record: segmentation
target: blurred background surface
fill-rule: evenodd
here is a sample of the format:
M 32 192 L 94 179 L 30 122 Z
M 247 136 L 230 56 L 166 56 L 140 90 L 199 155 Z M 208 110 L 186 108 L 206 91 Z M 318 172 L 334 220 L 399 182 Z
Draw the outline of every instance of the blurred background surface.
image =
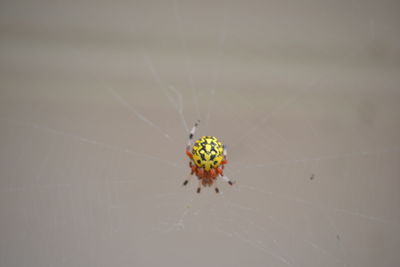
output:
M 400 87 L 399 1 L 85 1 L 1 1 L 0 9 L 0 266 L 356 266 L 400 266 L 400 227 Z M 219 180 L 220 195 L 209 187 L 196 194 L 197 181 L 193 178 L 186 188 L 181 186 L 189 172 L 188 159 L 184 153 L 189 130 L 197 119 L 201 120 L 196 136 L 215 135 L 227 146 L 229 151 L 226 174 L 237 183 L 232 187 Z

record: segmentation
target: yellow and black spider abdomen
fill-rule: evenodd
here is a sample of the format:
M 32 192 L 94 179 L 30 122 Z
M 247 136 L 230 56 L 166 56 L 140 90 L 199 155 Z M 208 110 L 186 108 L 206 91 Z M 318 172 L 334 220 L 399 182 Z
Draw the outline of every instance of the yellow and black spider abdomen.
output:
M 196 141 L 192 149 L 193 160 L 197 167 L 201 167 L 208 171 L 213 168 L 217 168 L 221 163 L 223 159 L 223 147 L 222 143 L 218 141 L 217 137 L 208 136 L 204 136 Z

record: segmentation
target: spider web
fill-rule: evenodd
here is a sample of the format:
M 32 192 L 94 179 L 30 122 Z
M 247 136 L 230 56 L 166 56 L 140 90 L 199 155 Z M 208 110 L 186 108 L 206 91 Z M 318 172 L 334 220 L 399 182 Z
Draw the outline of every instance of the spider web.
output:
M 398 62 L 388 62 L 380 48 L 383 28 L 399 22 L 381 16 L 379 12 L 370 11 L 353 21 L 349 18 L 362 9 L 357 3 L 347 6 L 342 23 L 329 13 L 326 18 L 302 19 L 301 15 L 341 8 L 316 5 L 317 12 L 309 11 L 310 5 L 299 5 L 293 20 L 277 16 L 265 5 L 260 3 L 248 6 L 222 1 L 208 6 L 171 0 L 156 7 L 142 3 L 134 8 L 117 5 L 94 9 L 88 1 L 80 6 L 76 21 L 58 19 L 57 14 L 76 11 L 76 6 L 50 6 L 47 17 L 61 24 L 48 25 L 35 16 L 26 18 L 29 23 L 36 22 L 28 30 L 10 22 L 1 49 L 3 79 L 0 114 L 1 174 L 1 266 L 113 266 L 138 265 L 155 266 L 165 262 L 178 266 L 243 266 L 396 266 L 400 261 L 396 248 L 400 246 L 399 156 Z M 227 176 L 237 182 L 233 187 L 219 180 L 220 195 L 207 187 L 196 195 L 197 181 L 193 177 L 186 187 L 181 186 L 189 172 L 187 157 L 184 153 L 189 131 L 197 119 L 201 120 L 195 136 L 210 135 L 218 137 L 228 148 Z M 372 63 L 358 46 L 363 40 L 371 44 Z M 277 4 L 272 9 L 290 15 L 288 7 Z M 10 4 L 5 8 L 13 14 L 25 10 Z M 303 50 L 295 51 L 287 44 L 293 41 Z M 334 42 L 329 34 L 349 41 Z M 310 36 L 299 36 L 297 32 L 306 33 L 301 27 L 307 28 Z M 325 33 L 316 22 L 330 29 L 330 34 Z M 101 16 L 107 14 L 120 14 L 109 19 Z M 43 14 L 33 7 L 32 14 Z M 344 33 L 339 30 L 350 22 Z M 331 47 L 322 40 L 331 40 Z M 4 21 L 14 22 L 11 16 Z

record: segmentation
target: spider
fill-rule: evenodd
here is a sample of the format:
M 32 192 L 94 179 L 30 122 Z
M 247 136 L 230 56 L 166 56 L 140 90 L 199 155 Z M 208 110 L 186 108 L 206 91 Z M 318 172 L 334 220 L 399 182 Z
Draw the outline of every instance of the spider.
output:
M 188 144 L 186 148 L 186 155 L 190 158 L 189 165 L 191 172 L 188 179 L 183 182 L 183 186 L 187 185 L 192 174 L 195 174 L 199 181 L 199 187 L 196 189 L 199 194 L 201 190 L 201 186 L 212 186 L 218 177 L 219 177 L 226 181 L 231 185 L 235 184 L 229 178 L 223 175 L 224 165 L 228 163 L 226 158 L 227 154 L 226 146 L 221 143 L 216 137 L 210 136 L 204 136 L 200 138 L 193 144 L 193 138 L 197 127 L 200 121 L 197 121 L 189 134 Z M 219 190 L 215 182 L 215 192 L 219 194 Z

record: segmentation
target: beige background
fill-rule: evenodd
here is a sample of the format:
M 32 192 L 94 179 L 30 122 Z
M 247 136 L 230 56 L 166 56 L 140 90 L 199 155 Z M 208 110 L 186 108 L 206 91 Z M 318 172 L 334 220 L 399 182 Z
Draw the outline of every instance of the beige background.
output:
M 0 266 L 296 266 L 400 266 L 400 92 L 399 5 L 396 1 L 91 1 L 1 1 L 0 9 Z M 193 179 L 187 187 L 180 186 L 189 172 L 187 157 L 183 154 L 189 129 L 197 119 L 202 119 L 197 135 L 216 135 L 229 149 L 226 174 L 238 182 L 232 187 L 220 180 L 221 195 L 208 188 L 196 195 L 197 182 Z

